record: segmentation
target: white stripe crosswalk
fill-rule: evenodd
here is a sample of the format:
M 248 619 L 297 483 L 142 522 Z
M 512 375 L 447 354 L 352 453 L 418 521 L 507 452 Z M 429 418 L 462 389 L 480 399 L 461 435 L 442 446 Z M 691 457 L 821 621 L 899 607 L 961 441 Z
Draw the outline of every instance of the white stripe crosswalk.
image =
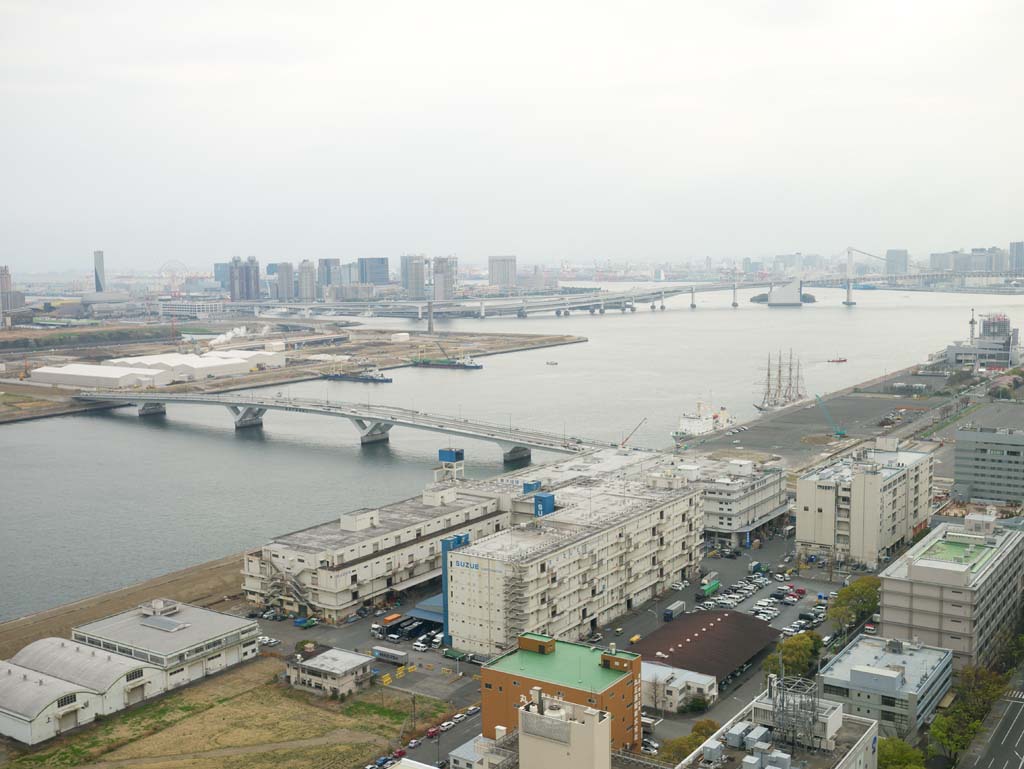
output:
M 1007 690 L 1004 694 L 1004 698 L 1016 701 L 1024 701 L 1024 690 Z

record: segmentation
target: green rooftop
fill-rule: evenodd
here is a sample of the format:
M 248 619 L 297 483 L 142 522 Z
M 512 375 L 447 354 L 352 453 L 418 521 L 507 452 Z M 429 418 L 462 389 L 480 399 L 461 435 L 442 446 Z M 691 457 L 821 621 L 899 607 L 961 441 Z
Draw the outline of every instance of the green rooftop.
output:
M 922 553 L 918 558 L 965 565 L 972 572 L 979 570 L 996 552 L 996 548 L 987 545 L 977 544 L 972 545 L 943 538 L 937 540 Z
M 484 667 L 512 675 L 518 673 L 526 677 L 552 684 L 595 692 L 604 691 L 627 675 L 626 672 L 603 667 L 601 663 L 602 654 L 611 655 L 611 651 L 566 641 L 556 641 L 554 654 L 544 654 L 518 649 L 509 652 L 489 663 Z M 636 659 L 639 655 L 617 649 L 613 656 L 624 659 Z M 545 642 L 549 637 L 528 632 L 525 637 Z

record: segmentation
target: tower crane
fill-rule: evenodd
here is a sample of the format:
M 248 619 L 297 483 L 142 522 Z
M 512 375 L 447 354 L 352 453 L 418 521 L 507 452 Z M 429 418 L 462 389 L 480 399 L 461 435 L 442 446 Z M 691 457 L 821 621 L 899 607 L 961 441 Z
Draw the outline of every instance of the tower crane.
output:
M 619 446 L 620 448 L 624 448 L 636 432 L 648 421 L 648 417 L 644 417 L 622 441 Z

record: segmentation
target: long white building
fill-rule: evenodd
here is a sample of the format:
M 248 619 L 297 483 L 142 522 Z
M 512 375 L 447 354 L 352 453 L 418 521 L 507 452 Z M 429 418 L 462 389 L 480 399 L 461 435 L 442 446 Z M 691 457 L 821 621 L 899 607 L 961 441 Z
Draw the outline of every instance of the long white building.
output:
M 795 508 L 797 549 L 801 556 L 814 555 L 843 562 L 861 563 L 873 568 L 886 561 L 899 548 L 927 527 L 930 511 L 933 470 L 933 454 L 900 450 L 894 439 L 878 439 L 875 449 L 864 449 L 837 461 L 814 469 L 799 478 Z
M 490 655 L 512 647 L 518 635 L 530 631 L 572 640 L 583 639 L 608 622 L 667 589 L 671 583 L 696 575 L 703 544 L 703 493 L 674 466 L 671 457 L 604 450 L 539 469 L 546 498 L 532 497 L 535 512 L 529 523 L 515 525 L 447 553 L 448 629 L 452 647 Z
M 431 484 L 420 496 L 377 508 L 342 514 L 339 519 L 281 536 L 245 556 L 243 589 L 248 600 L 261 605 L 276 605 L 289 612 L 318 616 L 330 622 L 343 621 L 355 609 L 442 576 L 441 540 L 462 531 L 477 539 L 509 527 L 509 504 L 500 509 L 498 495 L 476 493 L 471 484 L 450 479 Z

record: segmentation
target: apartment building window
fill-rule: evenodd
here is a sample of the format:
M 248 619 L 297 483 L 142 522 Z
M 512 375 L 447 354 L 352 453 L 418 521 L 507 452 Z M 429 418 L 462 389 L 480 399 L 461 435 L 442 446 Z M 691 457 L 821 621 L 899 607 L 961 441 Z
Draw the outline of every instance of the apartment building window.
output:
M 888 707 L 895 707 L 896 703 L 896 699 L 891 696 L 887 696 L 883 695 L 881 698 L 881 705 Z

